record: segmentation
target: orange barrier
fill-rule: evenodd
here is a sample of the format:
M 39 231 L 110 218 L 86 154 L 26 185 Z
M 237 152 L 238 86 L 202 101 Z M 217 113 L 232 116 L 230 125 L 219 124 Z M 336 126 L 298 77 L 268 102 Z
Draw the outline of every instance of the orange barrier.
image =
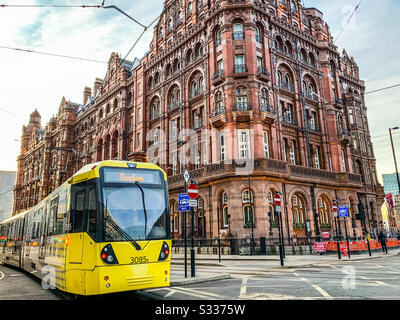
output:
M 349 241 L 349 246 L 350 252 L 367 251 L 368 249 L 368 245 L 366 240 L 361 240 L 363 241 Z M 387 247 L 399 247 L 400 245 L 400 241 L 396 239 L 387 239 L 386 243 Z M 381 244 L 379 240 L 370 240 L 370 249 L 373 250 L 380 249 L 382 248 Z M 337 253 L 337 242 L 335 241 L 328 241 L 327 247 L 327 251 L 336 251 Z M 346 248 L 347 250 L 347 242 L 345 241 L 340 241 L 340 247 L 342 248 Z

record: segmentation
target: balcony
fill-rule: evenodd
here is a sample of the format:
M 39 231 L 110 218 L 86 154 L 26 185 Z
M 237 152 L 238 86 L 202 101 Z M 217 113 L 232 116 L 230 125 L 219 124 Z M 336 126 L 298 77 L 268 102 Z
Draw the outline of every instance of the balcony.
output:
M 268 70 L 266 68 L 262 67 L 258 67 L 257 74 L 257 78 L 261 80 L 268 81 L 270 80 L 270 74 Z
M 211 79 L 213 84 L 213 85 L 217 85 L 223 82 L 225 78 L 223 70 L 217 70 L 213 75 Z
M 279 88 L 284 90 L 288 92 L 294 93 L 295 91 L 295 89 L 293 85 L 289 82 L 288 83 L 286 82 L 279 82 L 278 84 Z
M 276 119 L 276 113 L 275 108 L 266 104 L 261 104 L 260 107 L 260 120 L 266 124 L 272 124 Z
M 339 133 L 338 131 L 339 139 L 340 143 L 345 145 L 349 143 L 350 143 L 351 137 L 351 135 L 349 131 L 344 129 L 339 128 Z
M 318 102 L 318 97 L 314 92 L 306 91 L 304 93 L 305 98 L 312 101 L 313 102 Z
M 298 126 L 298 124 L 297 119 L 292 118 L 291 116 L 285 115 L 282 118 L 282 122 L 285 124 L 289 124 L 291 125 Z
M 233 35 L 233 40 L 243 40 L 244 38 L 244 32 L 234 32 Z
M 171 110 L 171 112 L 179 109 L 181 105 L 181 102 L 179 101 L 173 101 L 168 104 L 168 109 L 169 113 Z
M 235 67 L 234 68 L 233 73 L 234 73 L 234 77 L 243 77 L 247 76 L 248 70 L 247 66 L 243 64 L 237 64 L 233 66 Z
M 250 159 L 253 168 L 252 175 L 267 175 L 271 177 L 277 177 L 286 181 L 294 181 L 302 183 L 307 182 L 317 182 L 327 186 L 340 187 L 346 186 L 350 187 L 359 188 L 363 187 L 361 176 L 357 174 L 347 173 L 339 173 L 331 171 L 288 164 L 287 162 L 273 159 L 260 158 L 262 159 Z M 230 177 L 237 178 L 239 172 L 243 171 L 247 173 L 246 164 L 242 159 L 233 160 L 211 164 L 195 170 L 189 171 L 190 176 L 198 182 L 199 184 Z M 168 184 L 170 189 L 181 188 L 184 184 L 183 174 L 168 176 Z
M 202 89 L 204 88 L 200 88 L 189 92 L 189 101 L 192 103 L 202 99 L 204 90 Z
M 220 106 L 216 108 L 210 113 L 210 119 L 213 126 L 218 127 L 219 127 L 225 124 L 226 122 L 225 106 Z
M 233 117 L 233 121 L 238 122 L 248 122 L 252 120 L 253 118 L 253 110 L 252 105 L 246 102 L 242 102 L 238 103 L 235 103 L 233 107 L 233 113 L 232 111 Z
M 195 119 L 195 120 L 192 127 L 193 130 L 197 130 L 203 127 L 204 125 L 202 120 Z
M 308 129 L 315 132 L 320 133 L 321 133 L 321 128 L 319 127 L 314 123 L 309 123 L 308 125 Z

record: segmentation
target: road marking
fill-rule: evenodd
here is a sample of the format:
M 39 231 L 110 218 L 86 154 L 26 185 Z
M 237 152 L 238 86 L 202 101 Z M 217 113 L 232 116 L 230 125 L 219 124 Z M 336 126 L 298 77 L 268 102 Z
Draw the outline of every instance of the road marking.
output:
M 326 298 L 331 299 L 332 299 L 334 298 L 327 293 L 327 292 L 317 285 L 313 285 L 311 286 L 319 292 Z
M 181 287 L 177 288 L 173 287 L 173 290 L 177 289 L 183 291 L 189 292 L 191 293 L 195 293 L 203 295 L 212 297 L 221 299 L 222 298 L 227 298 L 223 296 L 218 294 L 207 292 L 200 292 L 196 289 L 197 290 L 186 288 Z
M 0 271 L 0 280 L 4 278 L 5 277 L 4 273 Z
M 248 278 L 243 278 L 242 281 L 240 291 L 239 299 L 245 299 L 246 293 L 246 289 Z
M 10 277 L 16 277 L 21 276 L 21 274 L 11 274 Z
M 183 288 L 172 287 L 174 288 L 168 290 L 174 290 L 176 292 L 184 294 L 198 298 L 202 299 L 207 298 L 207 296 L 201 293 L 196 292 L 196 293 L 194 292 L 183 290 Z
M 175 293 L 177 292 L 174 290 L 172 290 L 169 292 L 165 295 L 164 294 L 164 298 L 167 298 L 171 296 Z
M 381 281 L 373 281 L 376 283 L 380 285 L 386 286 L 390 286 L 388 284 Z

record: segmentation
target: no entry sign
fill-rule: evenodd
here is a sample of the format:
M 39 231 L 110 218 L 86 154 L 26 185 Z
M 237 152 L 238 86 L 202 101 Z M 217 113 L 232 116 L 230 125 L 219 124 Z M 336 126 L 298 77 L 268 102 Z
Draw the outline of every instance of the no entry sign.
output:
M 194 184 L 190 184 L 187 188 L 187 193 L 191 199 L 196 199 L 198 196 L 198 191 L 199 193 L 198 186 Z
M 281 197 L 277 192 L 274 196 L 274 202 L 276 206 L 281 206 Z

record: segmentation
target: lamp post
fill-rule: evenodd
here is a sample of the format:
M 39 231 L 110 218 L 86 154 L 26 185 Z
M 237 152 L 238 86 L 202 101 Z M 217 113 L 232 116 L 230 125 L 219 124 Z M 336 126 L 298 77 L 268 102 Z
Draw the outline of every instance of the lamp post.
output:
M 398 185 L 399 192 L 400 194 L 400 180 L 397 165 L 396 157 L 394 147 L 392 135 L 392 130 L 396 130 L 400 129 L 399 127 L 395 127 L 393 128 L 389 128 L 389 132 L 391 144 L 393 156 L 395 167 L 397 181 Z

